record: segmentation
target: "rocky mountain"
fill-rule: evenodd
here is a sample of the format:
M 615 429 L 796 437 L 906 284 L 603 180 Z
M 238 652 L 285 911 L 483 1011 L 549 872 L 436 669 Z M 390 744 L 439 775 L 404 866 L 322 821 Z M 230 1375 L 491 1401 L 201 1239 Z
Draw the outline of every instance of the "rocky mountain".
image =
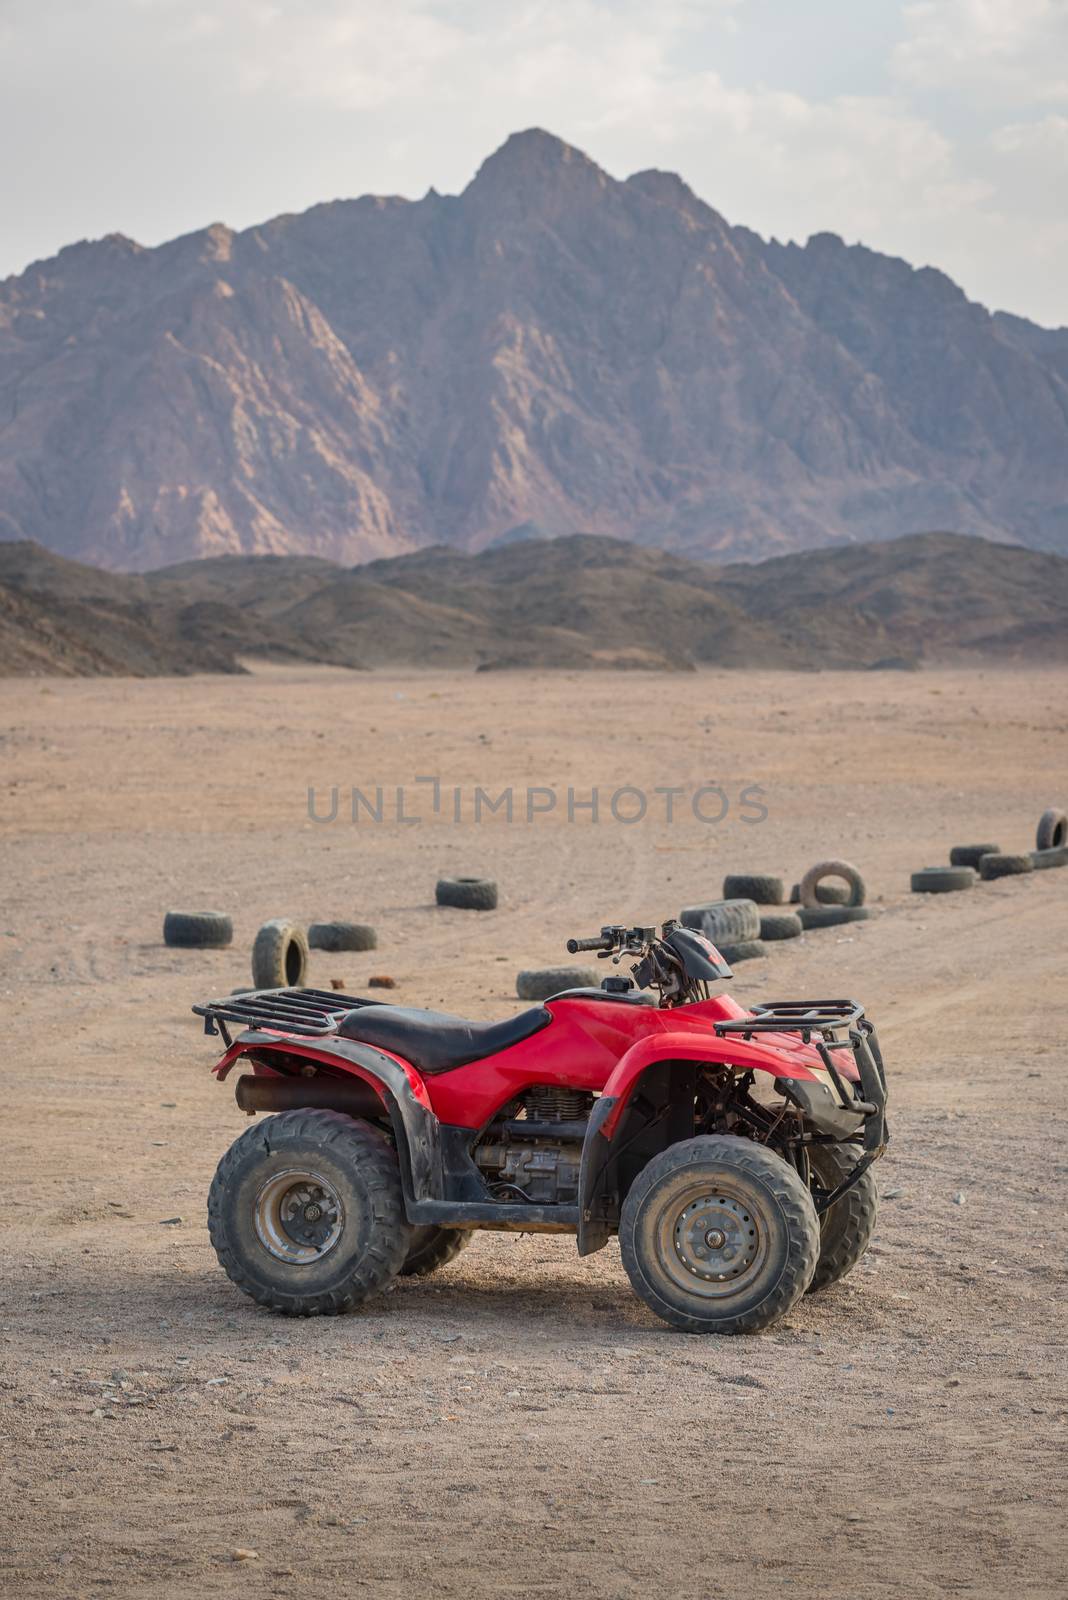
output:
M 441 546 L 348 569 L 309 557 L 225 557 L 189 562 L 138 576 L 82 567 L 30 543 L 0 544 L 0 674 L 151 674 L 241 670 L 242 659 L 260 656 L 362 667 L 691 669 L 696 666 L 814 670 L 952 662 L 1068 659 L 1068 558 L 956 535 L 935 534 L 780 557 L 756 564 L 712 565 L 601 536 L 517 541 L 473 555 Z
M 236 234 L 220 224 L 151 250 L 118 236 L 72 246 L 0 285 L 0 539 L 35 541 L 77 560 L 135 570 L 222 553 L 301 554 L 354 563 L 439 543 L 477 551 L 521 528 L 618 536 L 700 557 L 744 557 L 942 527 L 1068 552 L 1068 334 L 984 311 L 944 276 L 819 234 L 803 248 L 769 243 L 723 219 L 671 174 L 647 170 L 619 183 L 560 140 L 534 130 L 508 139 L 460 195 L 337 201 Z

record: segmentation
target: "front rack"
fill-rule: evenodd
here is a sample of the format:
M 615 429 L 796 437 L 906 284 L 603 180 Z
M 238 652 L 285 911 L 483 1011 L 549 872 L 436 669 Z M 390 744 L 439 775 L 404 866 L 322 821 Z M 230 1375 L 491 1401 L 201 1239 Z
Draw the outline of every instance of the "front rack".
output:
M 826 1000 L 822 1001 L 772 1001 L 755 1005 L 751 1015 L 734 1020 L 715 1022 L 716 1035 L 741 1034 L 746 1040 L 756 1032 L 799 1032 L 804 1043 L 809 1044 L 814 1033 L 827 1042 L 848 1044 L 848 1034 L 859 1025 L 864 1017 L 863 1007 L 851 1000 Z M 838 1039 L 842 1032 L 847 1037 Z
M 244 1029 L 263 1029 L 305 1036 L 321 1036 L 335 1032 L 341 1018 L 353 1009 L 382 1003 L 337 992 L 306 988 L 283 988 L 271 990 L 248 991 L 191 1007 L 194 1013 L 203 1017 L 205 1034 L 221 1033 L 229 1045 L 227 1022 L 239 1023 Z

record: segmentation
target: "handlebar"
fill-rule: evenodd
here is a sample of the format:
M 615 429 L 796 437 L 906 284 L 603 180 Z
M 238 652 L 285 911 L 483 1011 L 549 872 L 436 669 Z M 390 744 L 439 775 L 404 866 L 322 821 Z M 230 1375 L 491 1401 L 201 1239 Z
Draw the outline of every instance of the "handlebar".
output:
M 603 934 L 597 937 L 585 939 L 568 939 L 566 947 L 569 953 L 574 954 L 584 951 L 610 951 L 616 948 L 616 941 L 612 936 Z

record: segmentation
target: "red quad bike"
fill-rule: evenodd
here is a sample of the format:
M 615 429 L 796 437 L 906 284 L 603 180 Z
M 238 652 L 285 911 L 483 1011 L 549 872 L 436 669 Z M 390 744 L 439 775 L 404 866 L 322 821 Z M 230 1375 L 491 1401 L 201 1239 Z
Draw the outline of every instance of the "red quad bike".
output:
M 709 987 L 733 975 L 718 951 L 703 935 L 669 922 L 662 929 L 607 926 L 596 939 L 569 940 L 568 951 L 595 950 L 617 962 L 631 956 L 633 977 L 609 976 L 599 988 L 571 989 L 502 1022 L 486 1023 L 311 989 L 265 990 L 193 1007 L 228 1046 L 214 1070 L 221 1080 L 241 1061 L 235 1096 L 244 1111 L 273 1113 L 249 1128 L 222 1158 L 209 1194 L 209 1231 L 220 1262 L 233 1282 L 261 1305 L 296 1316 L 350 1309 L 399 1274 L 426 1275 L 456 1256 L 477 1228 L 575 1233 L 580 1256 L 596 1251 L 618 1232 L 623 1263 L 638 1295 L 667 1323 L 693 1333 L 754 1333 L 784 1315 L 804 1293 L 834 1283 L 853 1267 L 869 1243 L 877 1210 L 871 1165 L 887 1145 L 885 1076 L 874 1028 L 852 1001 L 767 1003 L 749 1011 Z

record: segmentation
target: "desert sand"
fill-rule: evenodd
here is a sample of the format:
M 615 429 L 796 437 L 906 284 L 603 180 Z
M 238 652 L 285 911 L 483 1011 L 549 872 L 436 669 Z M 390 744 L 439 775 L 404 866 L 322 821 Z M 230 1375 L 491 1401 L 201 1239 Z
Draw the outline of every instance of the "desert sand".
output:
M 1038 873 L 936 898 L 908 894 L 909 873 L 979 839 L 1027 850 L 1043 807 L 1068 800 L 1068 672 L 657 675 L 363 674 L 305 668 L 230 679 L 0 682 L 4 1176 L 0 1383 L 3 1424 L 0 1586 L 10 1597 L 303 1595 L 623 1596 L 1061 1597 L 1068 1585 L 1065 1471 L 1068 1164 L 1064 1099 L 1068 871 Z M 755 1339 L 693 1339 L 663 1327 L 630 1292 L 615 1245 L 581 1262 L 570 1239 L 483 1234 L 436 1278 L 403 1281 L 347 1318 L 292 1322 L 256 1309 L 221 1274 L 207 1240 L 204 1200 L 215 1163 L 245 1125 L 189 1006 L 247 980 L 250 939 L 266 917 L 346 917 L 376 924 L 381 948 L 363 956 L 313 954 L 312 982 L 391 974 L 398 1000 L 494 1018 L 510 1014 L 518 968 L 566 961 L 563 942 L 612 920 L 653 922 L 718 893 L 725 870 L 800 871 L 822 856 L 847 856 L 865 872 L 875 919 L 791 941 L 737 970 L 739 998 L 845 995 L 861 998 L 879 1026 L 891 1079 L 892 1146 L 877 1172 L 884 1198 L 874 1246 L 854 1274 Z M 206 952 L 165 949 L 161 922 L 168 907 L 232 911 L 234 947 Z M 484 915 L 435 909 L 434 879 L 458 871 L 496 876 L 502 906 Z M 620 785 L 685 790 L 670 825 L 659 798 L 642 823 L 617 823 L 603 806 Z M 472 818 L 474 786 L 515 788 L 517 816 Z M 383 822 L 345 820 L 350 786 L 384 786 Z M 729 796 L 723 823 L 698 822 L 687 796 L 714 783 Z M 601 793 L 601 820 L 566 818 L 567 787 Z M 526 823 L 521 800 L 528 785 L 556 790 L 557 809 Z M 336 823 L 308 819 L 308 786 L 322 805 L 335 783 L 342 795 Z M 748 823 L 736 798 L 761 785 L 768 819 Z M 390 821 L 398 784 L 421 822 Z M 420 776 L 444 785 L 436 818 Z

